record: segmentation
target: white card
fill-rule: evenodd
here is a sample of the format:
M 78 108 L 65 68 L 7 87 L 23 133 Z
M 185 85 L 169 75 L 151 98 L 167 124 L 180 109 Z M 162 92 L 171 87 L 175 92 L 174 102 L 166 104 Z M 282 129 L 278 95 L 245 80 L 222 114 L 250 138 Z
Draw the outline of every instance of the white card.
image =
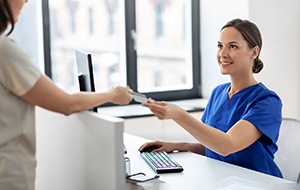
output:
M 134 92 L 132 93 L 133 99 L 137 102 L 142 103 L 146 103 L 148 99 L 147 98 L 144 94 L 136 93 L 138 92 Z

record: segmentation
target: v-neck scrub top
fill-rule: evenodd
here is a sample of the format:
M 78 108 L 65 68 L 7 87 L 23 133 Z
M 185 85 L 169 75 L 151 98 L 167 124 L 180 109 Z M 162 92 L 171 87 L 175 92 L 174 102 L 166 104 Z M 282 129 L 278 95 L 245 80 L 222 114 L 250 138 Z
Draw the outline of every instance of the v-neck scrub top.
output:
M 212 158 L 236 165 L 268 174 L 279 177 L 283 177 L 274 160 L 274 154 L 278 148 L 276 144 L 278 139 L 279 131 L 282 120 L 282 103 L 280 97 L 261 83 L 248 87 L 235 94 L 229 99 L 228 95 L 231 85 L 229 82 L 218 86 L 214 89 L 203 114 L 202 118 L 202 122 L 226 133 L 234 124 L 240 120 L 246 120 L 254 125 L 263 135 L 254 143 L 242 150 L 234 153 L 227 156 L 223 156 L 214 152 L 208 148 L 206 148 L 206 156 Z

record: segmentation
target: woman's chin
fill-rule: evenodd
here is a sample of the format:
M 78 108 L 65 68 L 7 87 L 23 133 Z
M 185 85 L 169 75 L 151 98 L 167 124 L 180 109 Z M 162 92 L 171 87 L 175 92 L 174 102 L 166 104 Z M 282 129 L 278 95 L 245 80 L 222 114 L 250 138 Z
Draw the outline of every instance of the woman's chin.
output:
M 223 69 L 220 69 L 220 73 L 223 75 L 226 75 L 231 74 L 229 72 Z

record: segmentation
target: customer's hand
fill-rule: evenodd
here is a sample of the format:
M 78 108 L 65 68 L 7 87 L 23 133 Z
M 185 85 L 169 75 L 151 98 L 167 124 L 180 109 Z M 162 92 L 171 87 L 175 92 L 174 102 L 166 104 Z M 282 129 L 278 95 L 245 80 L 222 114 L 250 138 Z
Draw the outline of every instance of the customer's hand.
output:
M 111 96 L 111 102 L 116 104 L 123 105 L 129 104 L 132 100 L 132 94 L 133 90 L 128 86 L 126 87 L 118 86 L 113 88 L 109 91 L 109 92 Z

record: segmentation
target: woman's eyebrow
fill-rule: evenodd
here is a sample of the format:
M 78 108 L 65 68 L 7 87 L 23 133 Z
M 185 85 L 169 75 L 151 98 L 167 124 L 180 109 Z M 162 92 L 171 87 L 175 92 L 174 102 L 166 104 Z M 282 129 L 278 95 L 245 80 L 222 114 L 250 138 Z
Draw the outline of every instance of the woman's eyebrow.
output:
M 240 44 L 236 41 L 231 41 L 227 43 L 224 43 L 226 44 Z M 223 43 L 219 41 L 216 43 L 220 44 L 225 44 Z

